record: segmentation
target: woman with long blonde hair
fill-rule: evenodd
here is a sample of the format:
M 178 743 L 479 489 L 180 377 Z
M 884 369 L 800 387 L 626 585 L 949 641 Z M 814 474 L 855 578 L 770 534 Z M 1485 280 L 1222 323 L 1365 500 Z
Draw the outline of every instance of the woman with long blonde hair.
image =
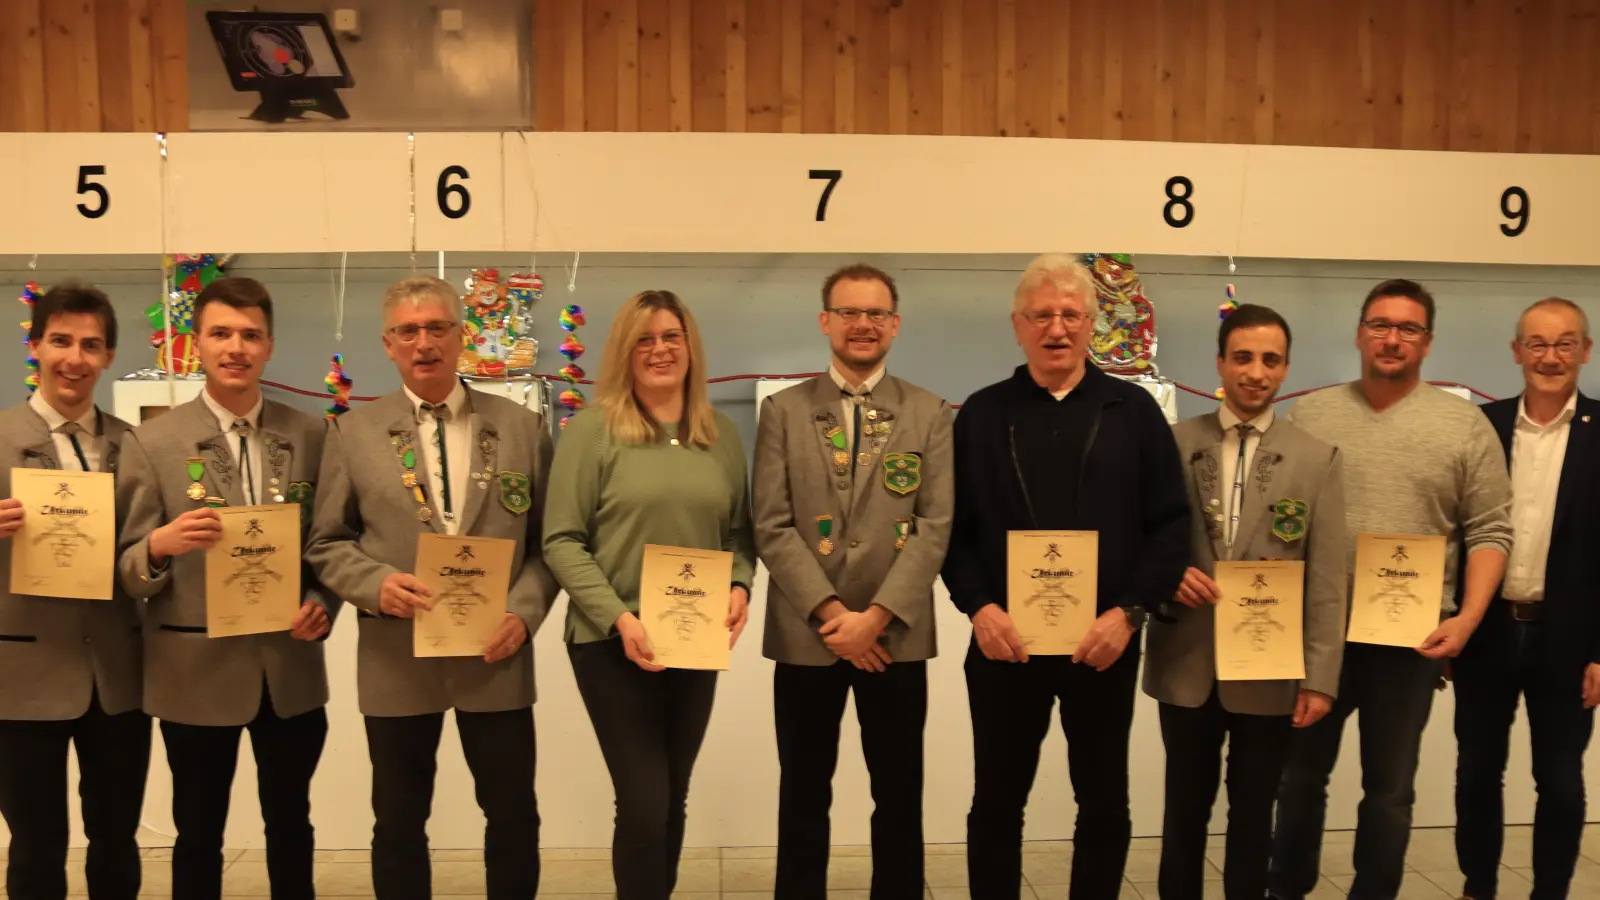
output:
M 569 419 L 558 443 L 550 474 L 544 524 L 546 561 L 570 597 L 564 634 L 576 679 L 614 783 L 616 810 L 612 863 L 619 900 L 669 900 L 676 881 L 690 777 L 711 713 L 717 673 L 659 666 L 638 614 L 644 544 L 733 552 L 734 562 L 727 626 L 731 648 L 745 626 L 755 555 L 749 512 L 745 454 L 734 425 L 708 401 L 704 354 L 698 329 L 687 307 L 670 291 L 646 291 L 627 300 L 611 325 L 603 355 L 596 406 Z

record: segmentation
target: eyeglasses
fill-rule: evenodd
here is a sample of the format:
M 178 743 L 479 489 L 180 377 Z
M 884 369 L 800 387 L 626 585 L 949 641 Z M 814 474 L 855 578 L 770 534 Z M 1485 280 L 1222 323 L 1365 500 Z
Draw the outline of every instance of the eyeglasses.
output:
M 1088 318 L 1087 314 L 1080 311 L 1070 311 L 1058 312 L 1039 311 L 1021 314 L 1035 329 L 1043 331 L 1051 327 L 1052 323 L 1059 318 L 1064 326 L 1069 329 L 1075 329 L 1084 323 Z
M 1543 356 L 1553 351 L 1559 358 L 1572 358 L 1576 353 L 1580 345 L 1579 341 L 1571 339 L 1563 339 L 1552 344 L 1541 341 L 1527 341 L 1522 343 L 1522 347 L 1530 354 L 1536 356 Z
M 407 344 L 415 343 L 424 330 L 432 338 L 438 340 L 446 338 L 458 328 L 456 323 L 441 321 L 434 321 L 421 325 L 410 323 L 394 326 L 387 330 L 401 343 Z
M 1429 328 L 1413 323 L 1396 324 L 1380 320 L 1364 320 L 1360 323 L 1372 336 L 1381 339 L 1389 337 L 1391 333 L 1397 332 L 1400 339 L 1405 342 L 1412 343 L 1419 341 L 1423 336 L 1429 333 Z
M 895 315 L 894 311 L 880 308 L 866 309 L 850 307 L 829 308 L 827 312 L 837 316 L 846 323 L 852 324 L 858 322 L 864 315 L 872 325 L 882 325 Z
M 658 341 L 668 349 L 677 349 L 681 347 L 684 341 L 685 335 L 683 331 L 672 330 L 658 334 L 645 334 L 639 337 L 636 343 L 636 350 L 647 352 L 653 350 Z

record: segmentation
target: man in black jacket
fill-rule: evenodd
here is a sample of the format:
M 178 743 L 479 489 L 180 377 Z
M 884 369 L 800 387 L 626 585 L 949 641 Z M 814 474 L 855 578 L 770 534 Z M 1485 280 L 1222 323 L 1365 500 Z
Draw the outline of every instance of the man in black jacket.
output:
M 1149 612 L 1174 595 L 1188 564 L 1189 511 L 1176 441 L 1158 406 L 1145 389 L 1101 373 L 1086 357 L 1097 305 L 1096 292 L 1085 267 L 1065 256 L 1045 255 L 1033 261 L 1021 278 L 1013 298 L 1012 325 L 1028 362 L 1007 379 L 969 397 L 955 422 L 956 497 L 953 530 L 942 575 L 955 603 L 973 621 L 973 638 L 965 662 L 974 735 L 975 793 L 968 819 L 968 870 L 973 900 L 1014 899 L 1020 894 L 1022 817 L 1056 698 L 1061 700 L 1069 767 L 1078 804 L 1070 900 L 1113 900 L 1118 897 L 1129 844 L 1128 747 L 1140 653 L 1137 635 Z M 1098 617 L 1072 657 L 1029 655 L 1007 612 L 1007 533 L 1013 530 L 1082 530 L 1098 532 Z
M 1532 857 L 1535 900 L 1566 898 L 1583 837 L 1586 808 L 1583 762 L 1593 725 L 1593 708 L 1600 703 L 1600 605 L 1594 593 L 1600 578 L 1600 522 L 1592 512 L 1600 503 L 1600 403 L 1579 393 L 1576 385 L 1592 344 L 1584 311 L 1564 298 L 1547 298 L 1530 306 L 1520 318 L 1512 349 L 1526 381 L 1522 395 L 1482 406 L 1505 448 L 1513 490 L 1511 519 L 1514 535 L 1505 578 L 1477 631 L 1453 665 L 1458 745 L 1456 848 L 1467 899 L 1488 900 L 1496 896 L 1503 837 L 1503 781 L 1511 727 L 1520 696 L 1526 699 L 1537 793 Z

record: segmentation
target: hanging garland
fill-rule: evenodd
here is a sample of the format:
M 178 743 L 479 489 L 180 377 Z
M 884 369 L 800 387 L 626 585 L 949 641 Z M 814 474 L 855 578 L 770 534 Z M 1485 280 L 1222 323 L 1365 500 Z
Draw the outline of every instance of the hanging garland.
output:
M 560 425 L 563 429 L 570 417 L 585 406 L 585 397 L 577 387 L 577 382 L 584 378 L 586 373 L 575 361 L 586 349 L 576 334 L 577 328 L 585 324 L 585 316 L 581 307 L 575 304 L 564 307 L 560 313 L 559 322 L 561 329 L 568 332 L 559 348 L 559 353 L 570 362 L 560 370 L 559 374 L 570 386 L 559 394 L 558 401 L 567 412 L 560 420 Z
M 26 363 L 29 373 L 24 380 L 30 394 L 37 389 L 39 382 L 39 362 L 28 339 L 32 326 L 32 315 L 36 300 L 41 296 L 38 283 L 29 282 L 24 285 L 23 293 L 18 300 L 28 308 L 28 318 L 21 323 L 23 334 L 23 341 L 26 354 Z
M 332 397 L 332 404 L 325 409 L 325 418 L 331 421 L 348 411 L 353 381 L 345 373 L 341 352 L 332 355 L 331 370 L 324 380 L 327 391 Z

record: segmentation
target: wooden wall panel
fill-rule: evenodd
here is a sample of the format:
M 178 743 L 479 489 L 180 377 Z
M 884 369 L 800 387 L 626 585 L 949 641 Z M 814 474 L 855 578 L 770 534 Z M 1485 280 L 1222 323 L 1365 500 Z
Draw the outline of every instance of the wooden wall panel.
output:
M 1307 3 L 1302 0 L 530 0 L 534 5 L 540 128 L 993 135 L 1517 152 L 1600 153 L 1600 0 L 1351 0 L 1341 3 Z M 0 22 L 4 39 L 25 46 L 9 35 L 28 14 L 12 9 Z M 0 59 L 0 76 L 24 67 L 25 58 Z M 0 109 L 0 124 L 39 113 Z M 638 86 L 627 75 L 636 46 Z M 114 4 L 160 3 L 168 0 L 109 0 Z M 58 0 L 13 0 L 25 6 Z

